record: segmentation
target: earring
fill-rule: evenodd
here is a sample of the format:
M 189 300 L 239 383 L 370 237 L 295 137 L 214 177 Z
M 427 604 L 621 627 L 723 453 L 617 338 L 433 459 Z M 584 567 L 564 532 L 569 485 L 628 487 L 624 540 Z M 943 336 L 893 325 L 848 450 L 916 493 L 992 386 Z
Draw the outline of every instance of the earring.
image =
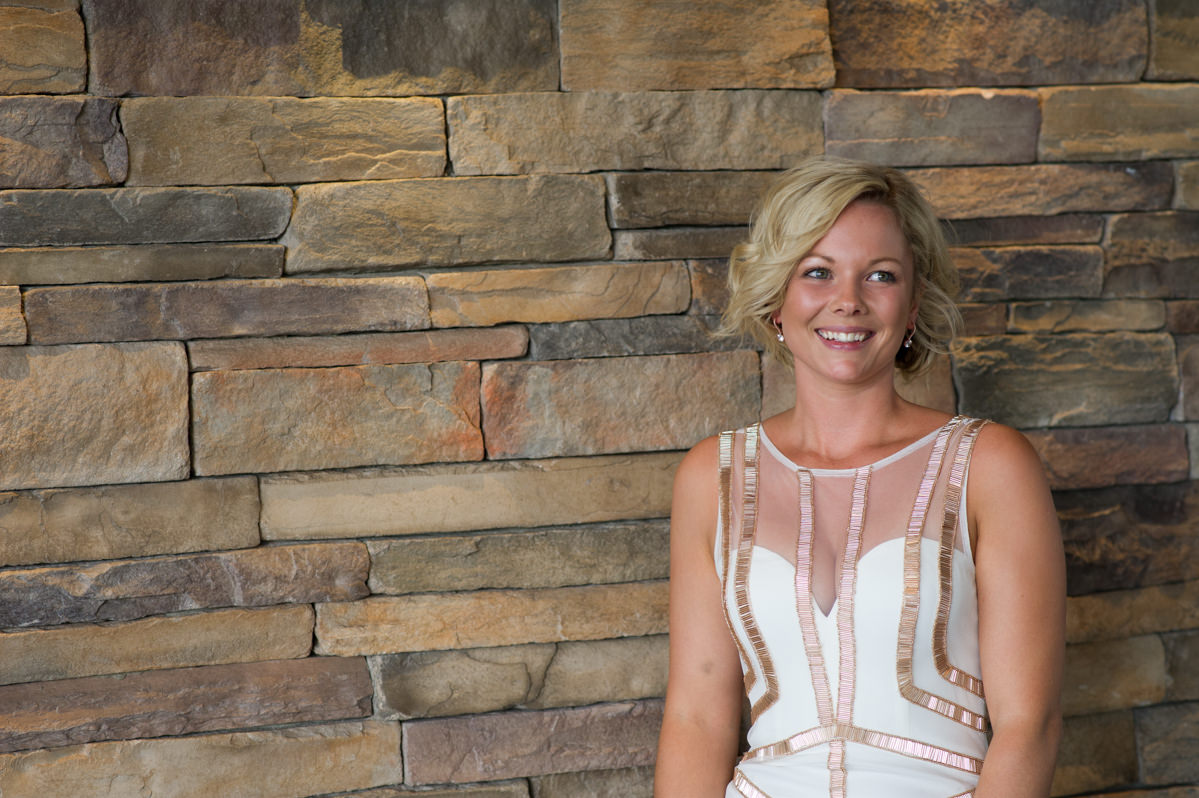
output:
M 910 349 L 912 344 L 913 339 L 915 334 L 915 328 L 912 328 L 904 341 L 902 345 L 904 349 Z
M 782 331 L 780 322 L 774 318 L 773 323 L 777 331 L 776 337 L 779 342 L 784 342 L 784 336 Z

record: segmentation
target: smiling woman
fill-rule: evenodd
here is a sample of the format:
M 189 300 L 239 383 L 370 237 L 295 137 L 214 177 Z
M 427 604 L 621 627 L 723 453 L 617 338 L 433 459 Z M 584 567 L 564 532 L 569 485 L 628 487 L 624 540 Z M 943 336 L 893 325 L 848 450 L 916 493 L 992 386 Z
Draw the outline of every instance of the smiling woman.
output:
M 887 796 L 899 798 L 1045 796 L 1049 789 L 1060 726 L 1058 700 L 1064 645 L 1064 566 L 1056 519 L 1039 459 L 1020 434 L 1006 427 L 910 404 L 893 389 L 894 370 L 918 371 L 944 350 L 959 320 L 951 299 L 958 283 L 935 217 L 912 184 L 895 170 L 836 159 L 814 159 L 784 175 L 767 194 L 748 242 L 735 250 L 730 266 L 731 296 L 723 330 L 750 334 L 795 369 L 796 407 L 753 425 L 704 440 L 689 452 L 676 475 L 671 533 L 670 672 L 655 784 L 656 796 L 773 798 Z M 742 696 L 750 702 L 749 750 L 736 762 Z

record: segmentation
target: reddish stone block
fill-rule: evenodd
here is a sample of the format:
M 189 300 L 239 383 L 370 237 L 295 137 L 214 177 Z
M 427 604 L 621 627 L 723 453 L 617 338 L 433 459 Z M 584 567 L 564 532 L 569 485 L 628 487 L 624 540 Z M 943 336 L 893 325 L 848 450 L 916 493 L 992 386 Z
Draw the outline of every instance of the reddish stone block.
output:
M 1148 57 L 1148 20 L 1143 0 L 1111 0 L 1082 4 L 1047 4 L 1033 0 L 1001 0 L 984 5 L 958 0 L 932 6 L 918 0 L 832 0 L 829 4 L 830 29 L 838 86 L 869 88 L 942 86 L 986 86 L 1126 82 L 1141 79 Z
M 1057 489 L 1093 488 L 1124 484 L 1148 484 L 1173 482 L 1187 477 L 1186 435 L 1182 426 L 1170 424 L 1042 430 L 1030 430 L 1025 433 L 1046 464 L 1051 486 Z

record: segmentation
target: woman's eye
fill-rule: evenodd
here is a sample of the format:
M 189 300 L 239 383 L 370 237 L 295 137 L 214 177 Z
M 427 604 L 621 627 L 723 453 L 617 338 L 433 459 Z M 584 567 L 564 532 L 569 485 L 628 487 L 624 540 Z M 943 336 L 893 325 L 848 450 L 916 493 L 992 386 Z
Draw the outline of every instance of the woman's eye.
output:
M 896 278 L 894 274 L 890 271 L 880 270 L 881 271 L 876 271 L 870 274 L 867 279 L 871 281 L 882 282 L 894 282 Z
M 811 267 L 803 271 L 803 276 L 818 279 L 827 279 L 829 276 L 829 269 L 822 267 Z

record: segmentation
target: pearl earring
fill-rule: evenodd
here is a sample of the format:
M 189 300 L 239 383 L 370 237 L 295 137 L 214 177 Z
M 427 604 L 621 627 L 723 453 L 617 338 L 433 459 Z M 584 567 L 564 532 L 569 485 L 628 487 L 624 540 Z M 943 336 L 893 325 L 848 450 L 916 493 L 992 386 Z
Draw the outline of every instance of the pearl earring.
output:
M 784 336 L 782 331 L 780 322 L 776 318 L 773 323 L 777 331 L 776 337 L 779 342 L 784 342 Z

